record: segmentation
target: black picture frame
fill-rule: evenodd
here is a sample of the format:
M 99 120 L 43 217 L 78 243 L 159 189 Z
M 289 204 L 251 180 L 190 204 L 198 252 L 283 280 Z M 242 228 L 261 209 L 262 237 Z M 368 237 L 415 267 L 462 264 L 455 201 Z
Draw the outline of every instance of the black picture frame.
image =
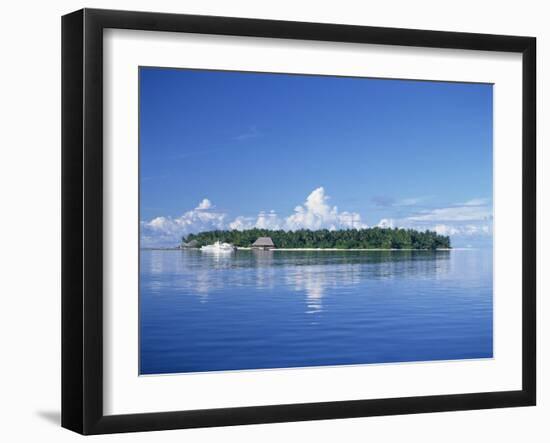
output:
M 62 20 L 62 426 L 82 434 L 96 434 L 310 420 L 536 405 L 536 75 L 536 38 L 525 37 L 417 30 L 237 18 L 89 9 L 83 9 L 64 16 Z M 290 404 L 122 415 L 103 415 L 103 310 L 102 287 L 103 249 L 102 147 L 103 129 L 103 30 L 108 28 L 309 40 L 509 52 L 522 54 L 523 73 L 522 122 L 523 177 L 522 316 L 522 389 L 517 391 L 491 392 L 298 404 Z

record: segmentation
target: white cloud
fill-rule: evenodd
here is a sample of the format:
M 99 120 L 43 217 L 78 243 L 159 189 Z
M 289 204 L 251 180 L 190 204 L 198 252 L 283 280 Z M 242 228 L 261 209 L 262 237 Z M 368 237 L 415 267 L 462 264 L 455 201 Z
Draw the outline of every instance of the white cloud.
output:
M 141 223 L 141 236 L 142 246 L 172 246 L 179 243 L 181 237 L 190 233 L 220 229 L 244 230 L 254 228 L 278 230 L 319 229 L 360 229 L 369 227 L 358 212 L 338 211 L 338 206 L 331 206 L 329 202 L 330 198 L 323 187 L 318 187 L 312 191 L 301 205 L 296 206 L 291 214 L 285 217 L 279 215 L 274 211 L 260 211 L 256 217 L 246 216 L 238 216 L 228 223 L 227 214 L 217 210 L 208 198 L 202 199 L 195 208 L 184 213 L 180 217 L 160 216 Z M 457 236 L 485 236 L 492 235 L 492 208 L 486 199 L 473 199 L 459 205 L 420 211 L 402 219 L 382 218 L 376 226 L 384 228 L 392 228 L 396 227 L 423 230 L 429 229 L 442 235 Z
M 238 216 L 234 221 L 229 224 L 229 228 L 232 230 L 244 230 L 251 229 L 254 227 L 255 223 L 255 218 L 251 217 Z
M 262 229 L 267 229 L 276 230 L 282 228 L 282 223 L 281 221 L 272 209 L 269 213 L 261 212 L 259 214 L 255 224 L 255 227 Z
M 441 235 L 454 236 L 488 236 L 492 235 L 492 207 L 488 199 L 480 198 L 474 198 L 463 203 L 435 209 L 420 211 L 410 216 L 400 220 L 400 226 L 423 230 L 428 229 L 436 232 Z
M 276 230 L 284 228 L 284 220 L 283 222 L 272 209 L 270 212 L 266 213 L 262 210 L 256 218 L 252 217 L 238 216 L 233 222 L 229 223 L 229 229 L 236 230 L 243 230 L 255 228 Z
M 461 226 L 457 226 L 442 224 L 438 224 L 429 229 L 441 235 L 452 236 L 469 236 L 488 235 L 492 234 L 492 228 L 488 225 L 478 225 L 470 224 Z
M 442 223 L 431 224 L 427 223 L 412 223 L 406 220 L 398 220 L 383 218 L 378 222 L 377 227 L 384 228 L 393 228 L 397 226 L 407 229 L 410 228 L 424 231 L 425 230 L 435 231 L 438 235 L 453 236 L 463 236 L 486 235 L 492 234 L 492 227 L 488 224 L 470 224 L 464 225 L 453 223 L 450 224 Z
M 404 198 L 397 200 L 390 196 L 384 195 L 378 195 L 371 199 L 377 206 L 384 207 L 401 207 L 414 206 L 423 201 L 430 197 L 424 196 Z
M 328 203 L 329 197 L 325 192 L 324 187 L 319 187 L 310 193 L 303 205 L 296 206 L 293 214 L 286 218 L 285 223 L 286 228 L 290 230 L 305 229 L 327 229 L 366 228 L 366 224 L 362 222 L 360 214 L 349 212 L 339 212 L 336 206 L 331 207 Z
M 285 218 L 280 217 L 273 211 L 267 212 L 261 211 L 256 218 L 240 216 L 229 224 L 230 229 L 241 230 L 255 228 L 276 230 L 281 229 L 288 230 L 309 229 L 313 230 L 318 229 L 330 229 L 367 228 L 366 224 L 362 222 L 360 214 L 346 211 L 339 212 L 337 206 L 330 206 L 328 202 L 329 198 L 323 187 L 319 187 L 310 193 L 303 204 L 296 206 L 293 213 Z
M 195 209 L 198 210 L 206 210 L 212 208 L 212 205 L 209 199 L 205 198 L 204 198 Z
M 463 203 L 461 206 L 483 206 L 488 204 L 488 200 L 485 198 L 473 198 L 475 199 L 468 200 L 468 201 Z
M 487 235 L 492 234 L 492 226 L 490 225 L 467 225 L 463 227 L 463 231 L 464 235 Z
M 213 207 L 209 200 L 205 198 L 192 210 L 186 212 L 178 217 L 156 217 L 149 221 L 141 222 L 142 234 L 142 242 L 144 246 L 155 244 L 162 245 L 178 243 L 182 236 L 192 232 L 197 232 L 206 230 L 221 229 L 225 228 L 225 222 L 226 214 L 209 210 Z
M 328 203 L 329 197 L 322 186 L 311 192 L 302 205 L 296 206 L 293 213 L 286 217 L 280 217 L 272 210 L 268 212 L 260 211 L 256 217 L 239 216 L 229 223 L 226 222 L 227 214 L 213 210 L 214 206 L 209 199 L 205 198 L 192 210 L 186 212 L 179 217 L 156 217 L 149 221 L 141 222 L 142 233 L 141 235 L 143 246 L 158 245 L 173 245 L 178 243 L 182 236 L 193 233 L 209 230 L 221 229 L 244 230 L 254 228 L 278 230 L 319 229 L 347 229 L 354 228 L 358 229 L 369 227 L 361 219 L 360 213 L 344 211 L 340 212 L 336 206 L 332 206 Z
M 377 225 L 377 227 L 382 228 L 393 228 L 395 223 L 393 219 L 392 219 L 385 218 L 381 219 Z
M 459 234 L 459 230 L 455 227 L 443 224 L 436 224 L 431 230 L 435 231 L 437 234 L 447 236 L 455 235 Z
M 413 211 L 409 216 L 397 219 L 389 218 L 382 218 L 376 226 L 384 228 L 392 228 L 397 227 L 407 229 L 413 229 L 421 231 L 429 230 L 445 236 L 470 238 L 477 237 L 490 237 L 492 233 L 493 218 L 491 200 L 483 198 L 474 198 L 464 202 L 439 208 Z M 401 200 L 392 204 L 392 206 L 404 206 L 416 204 L 424 198 L 419 197 Z
M 492 209 L 488 206 L 482 205 L 462 204 L 464 205 L 422 211 L 406 218 L 409 221 L 415 222 L 434 221 L 451 221 L 456 222 L 479 221 L 490 220 L 492 217 Z

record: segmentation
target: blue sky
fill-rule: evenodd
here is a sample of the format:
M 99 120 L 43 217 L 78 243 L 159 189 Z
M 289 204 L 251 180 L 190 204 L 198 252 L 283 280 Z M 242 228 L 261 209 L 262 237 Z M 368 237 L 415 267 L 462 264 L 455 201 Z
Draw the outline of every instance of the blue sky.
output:
M 417 81 L 153 68 L 140 68 L 140 212 L 142 245 L 174 245 L 183 234 L 209 229 L 246 229 L 254 226 L 279 229 L 318 228 L 341 229 L 381 225 L 435 230 L 452 237 L 454 246 L 492 245 L 492 111 L 493 93 L 491 85 Z

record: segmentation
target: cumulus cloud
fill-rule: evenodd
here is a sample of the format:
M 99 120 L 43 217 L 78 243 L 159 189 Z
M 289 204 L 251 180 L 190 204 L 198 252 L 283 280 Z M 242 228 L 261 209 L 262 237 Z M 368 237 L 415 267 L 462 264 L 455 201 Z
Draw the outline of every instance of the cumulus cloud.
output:
M 256 218 L 240 216 L 229 224 L 230 229 L 241 230 L 254 228 L 267 229 L 279 229 L 288 230 L 309 229 L 313 230 L 318 229 L 345 229 L 354 228 L 358 229 L 367 227 L 367 224 L 362 222 L 360 214 L 352 212 L 344 211 L 340 212 L 336 206 L 331 206 L 328 201 L 330 197 L 326 193 L 323 187 L 319 187 L 311 192 L 303 204 L 295 207 L 293 213 L 286 217 L 280 217 L 273 211 L 266 212 L 261 211 Z
M 361 229 L 369 227 L 358 212 L 339 211 L 337 206 L 330 204 L 330 198 L 323 187 L 318 187 L 309 194 L 303 203 L 295 207 L 289 216 L 280 216 L 274 211 L 261 211 L 255 216 L 237 216 L 230 222 L 226 213 L 216 209 L 208 198 L 202 199 L 195 208 L 183 213 L 180 217 L 160 216 L 141 222 L 141 236 L 142 246 L 166 246 L 178 244 L 182 236 L 203 231 L 220 229 L 243 230 L 255 228 L 276 230 L 321 229 L 335 230 L 340 229 Z M 404 218 L 382 218 L 376 226 L 383 228 L 409 228 L 421 230 L 429 229 L 442 235 L 471 237 L 492 235 L 492 206 L 488 200 L 477 198 L 458 204 L 434 209 L 417 211 Z M 411 199 L 402 203 L 413 203 Z
M 446 236 L 450 236 L 454 235 L 459 234 L 460 231 L 456 228 L 455 227 L 443 224 L 438 224 L 434 226 L 432 230 L 436 232 L 437 234 Z
M 229 224 L 229 228 L 232 230 L 241 230 L 252 229 L 255 225 L 255 219 L 252 217 L 238 216 L 236 219 Z
M 377 227 L 382 228 L 394 228 L 395 223 L 393 219 L 392 219 L 385 218 L 381 219 L 377 225 Z
M 296 206 L 293 214 L 286 218 L 285 223 L 286 228 L 291 230 L 302 229 L 320 229 L 325 228 L 333 230 L 337 229 L 356 228 L 367 228 L 366 224 L 362 222 L 360 214 L 346 211 L 339 212 L 337 206 L 330 206 L 328 202 L 329 198 L 323 187 L 319 187 L 310 193 L 303 205 Z
M 177 244 L 183 235 L 209 230 L 221 229 L 244 230 L 254 228 L 277 230 L 320 229 L 359 229 L 369 227 L 362 220 L 359 213 L 344 211 L 339 211 L 337 207 L 329 204 L 329 197 L 322 186 L 310 192 L 304 203 L 295 207 L 293 213 L 286 217 L 281 217 L 274 211 L 260 211 L 256 217 L 244 216 L 238 216 L 227 224 L 227 214 L 215 211 L 212 203 L 209 199 L 205 198 L 192 210 L 186 212 L 178 217 L 170 217 L 160 216 L 148 221 L 141 222 L 142 234 L 142 242 L 144 246 L 154 245 L 155 241 L 159 245 Z
M 275 212 L 272 210 L 267 213 L 261 210 L 257 217 L 251 217 L 239 216 L 229 224 L 229 229 L 236 230 L 243 230 L 255 228 L 276 230 L 284 228 L 284 221 L 279 218 Z
M 211 210 L 213 206 L 209 200 L 205 198 L 192 210 L 186 212 L 178 217 L 162 216 L 156 217 L 149 221 L 141 221 L 142 239 L 143 246 L 156 245 L 167 245 L 179 242 L 182 236 L 192 232 L 197 232 L 206 230 L 221 229 L 225 227 L 226 214 L 220 212 L 216 212 Z
M 273 230 L 282 229 L 282 223 L 276 213 L 272 209 L 269 213 L 261 212 L 259 214 L 255 224 L 255 227 L 262 229 L 269 229 Z
M 195 209 L 198 210 L 206 210 L 211 208 L 212 206 L 212 205 L 209 199 L 205 198 L 204 198 Z

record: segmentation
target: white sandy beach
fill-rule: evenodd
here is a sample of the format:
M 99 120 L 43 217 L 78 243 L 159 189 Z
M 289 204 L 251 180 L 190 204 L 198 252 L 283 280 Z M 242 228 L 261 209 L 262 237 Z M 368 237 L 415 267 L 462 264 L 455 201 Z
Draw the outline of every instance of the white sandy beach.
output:
M 272 249 L 268 249 L 268 251 L 332 251 L 394 251 L 424 251 L 429 249 L 413 249 L 415 248 L 406 249 L 388 248 L 390 249 L 378 248 L 274 248 Z M 237 250 L 251 250 L 254 248 L 246 247 L 237 247 Z M 448 251 L 453 250 L 450 248 L 441 248 L 435 250 L 439 251 Z

